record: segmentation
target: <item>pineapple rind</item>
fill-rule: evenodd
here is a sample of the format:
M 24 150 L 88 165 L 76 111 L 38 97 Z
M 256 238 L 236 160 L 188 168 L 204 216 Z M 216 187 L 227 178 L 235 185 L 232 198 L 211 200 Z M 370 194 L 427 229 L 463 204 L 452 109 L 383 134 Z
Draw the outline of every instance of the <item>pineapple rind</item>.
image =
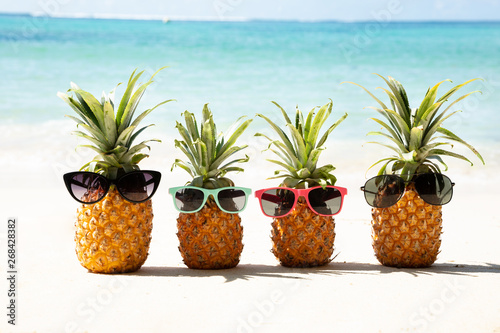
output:
M 333 217 L 329 216 L 319 216 L 310 209 L 305 201 L 299 200 L 294 210 L 288 216 L 273 219 L 272 226 L 272 233 L 271 237 L 273 242 L 272 252 L 283 266 L 288 267 L 308 267 L 321 266 L 330 263 L 334 248 L 335 232 L 335 221 Z
M 442 207 L 428 204 L 421 199 L 411 183 L 407 188 L 402 198 L 393 206 L 386 208 L 372 208 L 372 236 L 375 255 L 380 263 L 387 266 L 405 268 L 421 268 L 431 266 L 436 260 L 440 250 L 442 227 Z
M 147 258 L 151 239 L 153 214 L 151 200 L 140 203 L 131 203 L 123 199 L 115 188 L 111 188 L 105 198 L 98 202 L 90 205 L 82 204 L 77 213 L 75 239 L 77 256 L 82 266 L 95 273 L 122 273 L 136 271 L 143 265 Z
M 177 235 L 180 243 L 179 250 L 182 256 L 184 262 L 189 268 L 198 269 L 225 269 L 235 267 L 239 262 L 243 247 L 242 239 L 243 235 L 243 228 L 241 225 L 241 217 L 237 214 L 232 214 L 221 211 L 214 202 L 208 201 L 206 205 L 199 211 L 195 213 L 180 213 L 177 222 L 177 226 L 178 230 Z

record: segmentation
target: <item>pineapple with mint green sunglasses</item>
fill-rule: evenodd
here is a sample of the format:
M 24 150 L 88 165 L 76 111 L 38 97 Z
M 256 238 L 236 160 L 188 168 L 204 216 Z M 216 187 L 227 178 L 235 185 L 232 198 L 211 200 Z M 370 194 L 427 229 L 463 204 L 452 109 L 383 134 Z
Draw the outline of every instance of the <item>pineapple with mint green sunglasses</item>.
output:
M 235 214 L 244 210 L 248 201 L 248 197 L 252 191 L 251 189 L 242 187 L 226 187 L 214 189 L 209 189 L 191 186 L 181 186 L 179 187 L 174 187 L 169 189 L 169 193 L 173 196 L 174 205 L 177 210 L 182 213 L 194 213 L 200 211 L 208 200 L 209 196 L 212 196 L 214 201 L 221 210 L 227 213 Z

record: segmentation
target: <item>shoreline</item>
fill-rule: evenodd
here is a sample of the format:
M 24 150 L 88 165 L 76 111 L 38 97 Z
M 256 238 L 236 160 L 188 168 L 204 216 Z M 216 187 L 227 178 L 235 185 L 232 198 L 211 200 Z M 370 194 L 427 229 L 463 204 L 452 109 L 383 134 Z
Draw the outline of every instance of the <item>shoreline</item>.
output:
M 6 172 L 1 177 L 5 188 L 9 188 L 19 186 L 17 178 L 38 179 L 37 181 L 31 181 L 31 185 L 37 187 L 45 186 L 58 187 L 63 173 L 77 170 L 95 155 L 93 151 L 84 148 L 74 149 L 79 144 L 86 144 L 83 139 L 76 137 L 70 133 L 77 127 L 68 119 L 47 122 L 38 126 L 21 124 L 0 126 L 0 138 L 5 146 L 4 153 L 7 158 L 0 161 L 0 165 Z M 333 164 L 336 168 L 334 174 L 338 179 L 337 185 L 342 186 L 342 183 L 356 184 L 352 187 L 356 190 L 367 180 L 378 172 L 378 165 L 368 170 L 372 164 L 392 153 L 389 149 L 375 144 L 369 144 L 361 137 L 355 140 L 342 139 L 333 132 L 327 142 L 327 149 L 321 153 L 318 165 Z M 473 162 L 473 166 L 466 162 L 449 157 L 444 159 L 449 167 L 448 171 L 441 170 L 453 180 L 474 179 L 486 184 L 496 178 L 497 171 L 500 166 L 500 143 L 492 142 L 471 143 L 480 152 L 485 160 L 486 165 L 482 165 L 478 158 L 468 149 L 456 143 L 452 151 L 463 154 Z M 244 133 L 236 145 L 250 145 L 237 156 L 249 155 L 250 161 L 242 165 L 246 172 L 229 174 L 242 186 L 244 184 L 278 186 L 279 180 L 267 181 L 279 167 L 265 160 L 274 158 L 273 153 L 265 150 L 269 142 L 260 138 L 254 138 L 253 133 L 259 130 L 256 126 Z M 188 174 L 178 168 L 170 171 L 175 158 L 184 158 L 180 150 L 174 147 L 174 139 L 178 139 L 178 133 L 173 130 L 169 136 L 156 126 L 146 133 L 147 138 L 160 138 L 162 143 L 150 142 L 151 151 L 147 152 L 150 156 L 141 163 L 141 168 L 161 171 L 165 178 L 161 185 L 173 186 L 171 179 L 181 179 L 181 183 L 188 180 Z

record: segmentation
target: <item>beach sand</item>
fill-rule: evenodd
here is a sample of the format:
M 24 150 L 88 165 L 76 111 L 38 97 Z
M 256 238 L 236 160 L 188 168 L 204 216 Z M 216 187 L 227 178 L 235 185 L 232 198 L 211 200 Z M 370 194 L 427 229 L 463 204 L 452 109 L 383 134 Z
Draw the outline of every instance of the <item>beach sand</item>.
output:
M 2 189 L 2 221 L 14 216 L 18 221 L 18 266 L 16 327 L 8 325 L 4 314 L 0 327 L 1 332 L 312 332 L 500 332 L 500 221 L 497 211 L 500 159 L 497 146 L 477 146 L 488 163 L 483 167 L 475 158 L 474 168 L 461 161 L 449 161 L 449 176 L 456 183 L 453 201 L 443 208 L 443 230 L 441 252 L 436 263 L 428 269 L 400 269 L 383 267 L 375 259 L 371 245 L 370 207 L 366 204 L 359 188 L 374 171 L 365 174 L 367 167 L 380 157 L 380 149 L 354 142 L 335 143 L 336 138 L 319 162 L 336 164 L 338 184 L 349 189 L 342 212 L 336 218 L 335 259 L 329 264 L 319 268 L 295 269 L 281 267 L 271 252 L 270 227 L 271 219 L 263 216 L 254 197 L 250 198 L 247 208 L 241 215 L 244 232 L 244 248 L 239 265 L 235 269 L 212 271 L 192 270 L 185 267 L 179 254 L 175 220 L 177 215 L 167 191 L 169 187 L 183 184 L 188 178 L 180 168 L 170 172 L 171 164 L 178 155 L 168 138 L 162 137 L 164 144 L 152 144 L 151 157 L 143 162 L 142 168 L 160 170 L 164 176 L 153 201 L 155 218 L 149 257 L 142 269 L 134 273 L 119 275 L 90 274 L 79 264 L 74 251 L 74 221 L 77 204 L 67 193 L 62 180 L 62 173 L 80 168 L 85 154 L 73 152 L 76 139 L 67 134 L 74 128 L 51 124 L 53 138 L 35 131 L 30 134 L 37 144 L 35 150 L 27 143 L 12 149 L 4 155 L 12 158 L 2 161 Z M 253 160 L 245 166 L 246 172 L 233 177 L 238 185 L 255 189 L 277 185 L 276 181 L 266 180 L 275 168 L 263 159 L 269 157 L 255 141 L 248 150 Z M 0 284 L 3 308 L 6 314 L 7 279 L 2 278 Z M 6 245 L 2 246 L 1 270 L 6 271 Z M 5 245 L 6 229 L 4 221 L 1 241 Z M 4 142 L 8 145 L 10 136 L 4 133 Z M 42 146 L 44 140 L 51 143 L 49 147 Z

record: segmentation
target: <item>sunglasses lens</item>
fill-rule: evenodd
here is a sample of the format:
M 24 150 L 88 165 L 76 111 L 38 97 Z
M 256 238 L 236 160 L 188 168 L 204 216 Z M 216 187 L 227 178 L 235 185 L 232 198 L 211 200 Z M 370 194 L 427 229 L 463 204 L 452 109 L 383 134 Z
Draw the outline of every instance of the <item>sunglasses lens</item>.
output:
M 418 176 L 415 181 L 415 187 L 418 193 L 423 200 L 428 203 L 432 205 L 443 205 L 449 203 L 452 197 L 453 191 L 452 183 L 450 179 L 444 175 L 438 174 L 423 174 Z
M 69 178 L 70 185 L 70 189 L 74 197 L 81 202 L 86 203 L 94 203 L 100 200 L 104 197 L 106 193 L 108 188 L 108 184 L 105 178 L 97 174 L 91 173 L 76 173 Z
M 225 189 L 218 192 L 217 198 L 220 206 L 223 209 L 230 212 L 238 212 L 243 210 L 245 206 L 246 202 L 246 195 L 244 191 L 237 189 Z
M 175 204 L 178 210 L 185 212 L 193 212 L 199 210 L 205 202 L 204 198 L 204 194 L 201 190 L 189 188 L 184 188 L 176 191 L 175 196 Z
M 340 210 L 342 201 L 342 197 L 341 193 L 338 189 L 330 187 L 324 188 L 317 188 L 310 191 L 308 197 L 311 208 L 317 213 L 321 215 L 333 215 L 337 214 Z
M 281 216 L 288 214 L 293 207 L 295 200 L 295 194 L 291 191 L 284 189 L 271 189 L 264 192 L 261 197 L 261 205 L 263 210 L 265 214 L 272 217 Z
M 389 207 L 397 203 L 399 199 L 404 192 L 405 186 L 404 182 L 399 176 L 385 175 L 377 176 L 367 181 L 364 190 L 365 199 L 370 206 L 378 208 L 384 208 Z
M 155 180 L 153 174 L 146 172 L 132 172 L 132 173 L 124 175 L 119 181 L 117 185 L 120 192 L 124 198 L 130 201 L 135 202 L 140 202 L 148 200 L 152 195 L 156 187 Z

